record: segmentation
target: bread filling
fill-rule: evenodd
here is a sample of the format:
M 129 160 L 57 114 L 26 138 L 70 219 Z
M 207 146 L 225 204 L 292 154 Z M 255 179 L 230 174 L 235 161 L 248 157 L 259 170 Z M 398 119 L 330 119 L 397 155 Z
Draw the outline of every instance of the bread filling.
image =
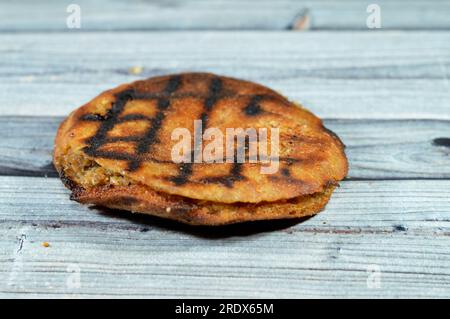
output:
M 59 159 L 65 175 L 71 180 L 85 189 L 90 189 L 99 186 L 111 185 L 114 186 L 128 186 L 137 183 L 134 181 L 118 173 L 101 166 L 93 160 L 87 157 L 81 152 L 68 152 Z

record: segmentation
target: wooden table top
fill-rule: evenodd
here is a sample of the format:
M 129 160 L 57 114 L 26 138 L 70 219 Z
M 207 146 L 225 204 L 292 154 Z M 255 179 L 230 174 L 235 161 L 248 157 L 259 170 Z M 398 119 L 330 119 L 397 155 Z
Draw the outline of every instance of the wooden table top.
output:
M 382 30 L 369 30 L 366 26 L 366 3 L 349 0 L 338 6 L 329 1 L 193 1 L 152 1 L 129 5 L 127 1 L 80 1 L 82 24 L 80 29 L 66 29 L 67 1 L 44 1 L 34 7 L 32 0 L 25 5 L 0 3 L 0 297 L 84 297 L 265 297 L 288 298 L 313 297 L 450 297 L 450 34 L 449 1 L 381 1 Z M 326 209 L 317 216 L 301 221 L 283 221 L 247 224 L 216 228 L 194 228 L 155 218 L 84 206 L 69 200 L 69 191 L 62 186 L 50 161 L 56 128 L 67 114 L 104 90 L 122 83 L 157 75 L 182 71 L 206 71 L 255 81 L 269 86 L 312 110 L 345 142 L 350 163 L 349 176 L 336 191 Z M 307 22 L 304 31 L 292 30 L 293 21 L 300 18 Z M 134 67 L 142 68 L 142 72 L 129 72 Z

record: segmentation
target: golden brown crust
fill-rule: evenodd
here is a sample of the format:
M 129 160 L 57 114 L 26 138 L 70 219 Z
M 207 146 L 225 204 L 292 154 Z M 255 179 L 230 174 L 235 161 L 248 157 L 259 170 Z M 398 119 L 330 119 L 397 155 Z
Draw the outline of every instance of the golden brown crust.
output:
M 323 126 L 322 121 L 308 111 L 293 104 L 277 93 L 263 86 L 248 82 L 206 73 L 187 73 L 153 78 L 124 85 L 105 92 L 72 113 L 61 125 L 57 134 L 53 161 L 59 173 L 64 172 L 67 154 L 80 154 L 105 169 L 158 192 L 199 200 L 221 203 L 248 203 L 275 202 L 323 192 L 327 186 L 343 179 L 347 175 L 348 166 L 343 145 L 338 138 Z M 240 127 L 276 127 L 280 128 L 280 171 L 272 175 L 260 174 L 260 164 L 203 164 L 181 165 L 171 162 L 170 151 L 175 142 L 171 140 L 171 131 L 177 127 L 186 127 L 193 131 L 193 119 L 207 119 L 207 126 L 222 129 Z
M 93 188 L 89 190 L 78 189 L 74 190 L 72 198 L 82 203 L 98 205 L 116 209 L 126 210 L 170 219 L 193 225 L 207 225 L 214 226 L 249 221 L 276 219 L 299 218 L 314 215 L 323 209 L 331 196 L 334 186 L 328 186 L 323 192 L 278 202 L 253 204 L 246 203 L 234 204 L 227 204 L 193 200 L 181 197 L 156 192 L 143 185 L 131 185 L 129 186 L 105 186 Z

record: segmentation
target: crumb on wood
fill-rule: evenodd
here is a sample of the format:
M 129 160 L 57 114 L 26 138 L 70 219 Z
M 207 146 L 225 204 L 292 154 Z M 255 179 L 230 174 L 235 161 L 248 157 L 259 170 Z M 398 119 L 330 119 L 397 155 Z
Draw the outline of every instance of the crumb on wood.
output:
M 294 19 L 289 28 L 290 29 L 296 31 L 305 31 L 310 29 L 311 27 L 311 19 L 309 9 L 306 8 L 302 10 L 294 17 Z
M 143 71 L 143 67 L 139 66 L 132 66 L 134 67 L 130 67 L 128 70 L 129 73 L 134 75 L 138 75 L 142 73 Z

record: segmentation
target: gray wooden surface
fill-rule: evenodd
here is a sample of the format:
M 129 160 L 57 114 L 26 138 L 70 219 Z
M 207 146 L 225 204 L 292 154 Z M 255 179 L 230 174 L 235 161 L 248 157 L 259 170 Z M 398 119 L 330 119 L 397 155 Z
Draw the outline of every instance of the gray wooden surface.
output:
M 354 0 L 338 1 L 223 1 L 123 1 L 47 1 L 0 2 L 0 297 L 199 297 L 450 297 L 450 36 L 449 1 L 377 1 L 382 10 L 382 31 L 366 30 L 367 2 Z M 121 83 L 160 74 L 188 71 L 209 71 L 256 81 L 270 86 L 292 99 L 302 103 L 325 120 L 325 124 L 344 140 L 350 162 L 350 175 L 336 191 L 326 209 L 315 217 L 303 220 L 254 223 L 209 229 L 185 226 L 160 219 L 82 205 L 69 200 L 69 193 L 56 177 L 50 160 L 55 129 L 64 116 L 102 91 Z M 82 10 L 82 29 L 69 31 L 65 25 L 67 3 L 80 3 Z M 287 30 L 296 17 L 309 19 L 310 29 L 323 31 L 297 32 Z M 80 286 L 70 285 L 74 273 L 79 273 Z M 133 74 L 128 69 L 135 66 L 143 67 L 142 74 Z M 372 284 L 373 274 L 379 276 L 379 286 Z
M 256 81 L 272 87 L 291 99 L 302 103 L 323 118 L 397 118 L 450 119 L 448 110 L 450 67 L 450 32 L 313 32 L 305 33 L 283 32 L 206 32 L 181 32 L 53 33 L 0 34 L 0 84 L 3 90 L 0 94 L 0 115 L 67 115 L 69 111 L 91 99 L 101 91 L 125 82 L 160 74 L 184 71 L 209 71 Z M 143 73 L 136 75 L 130 74 L 128 69 L 134 66 L 143 67 Z
M 106 210 L 90 209 L 68 200 L 69 192 L 55 179 L 20 177 L 0 177 L 0 279 L 2 283 L 0 290 L 4 296 L 41 297 L 230 297 L 448 297 L 450 290 L 450 250 L 449 208 L 450 204 L 450 181 L 345 181 L 334 195 L 326 210 L 317 216 L 297 224 L 279 223 L 235 226 L 227 229 L 203 229 L 186 227 L 168 222 Z M 375 267 L 381 271 L 379 288 L 368 288 L 369 271 Z M 80 271 L 81 284 L 79 288 L 70 288 L 66 284 L 74 268 Z M 42 247 L 41 242 L 49 242 L 50 248 Z
M 16 32 L 21 31 L 67 31 L 66 19 L 69 14 L 66 10 L 69 4 L 75 3 L 81 6 L 81 31 L 104 30 L 201 30 L 210 29 L 241 30 L 245 29 L 260 30 L 280 30 L 289 29 L 297 19 L 308 19 L 309 30 L 367 30 L 366 20 L 369 15 L 366 11 L 369 4 L 375 3 L 380 6 L 382 15 L 381 26 L 385 29 L 394 30 L 446 30 L 450 29 L 450 3 L 446 0 L 341 0 L 337 1 L 329 0 L 163 0 L 113 0 L 98 0 L 94 1 L 84 0 L 31 0 L 11 1 L 3 0 L 0 4 L 0 31 Z

